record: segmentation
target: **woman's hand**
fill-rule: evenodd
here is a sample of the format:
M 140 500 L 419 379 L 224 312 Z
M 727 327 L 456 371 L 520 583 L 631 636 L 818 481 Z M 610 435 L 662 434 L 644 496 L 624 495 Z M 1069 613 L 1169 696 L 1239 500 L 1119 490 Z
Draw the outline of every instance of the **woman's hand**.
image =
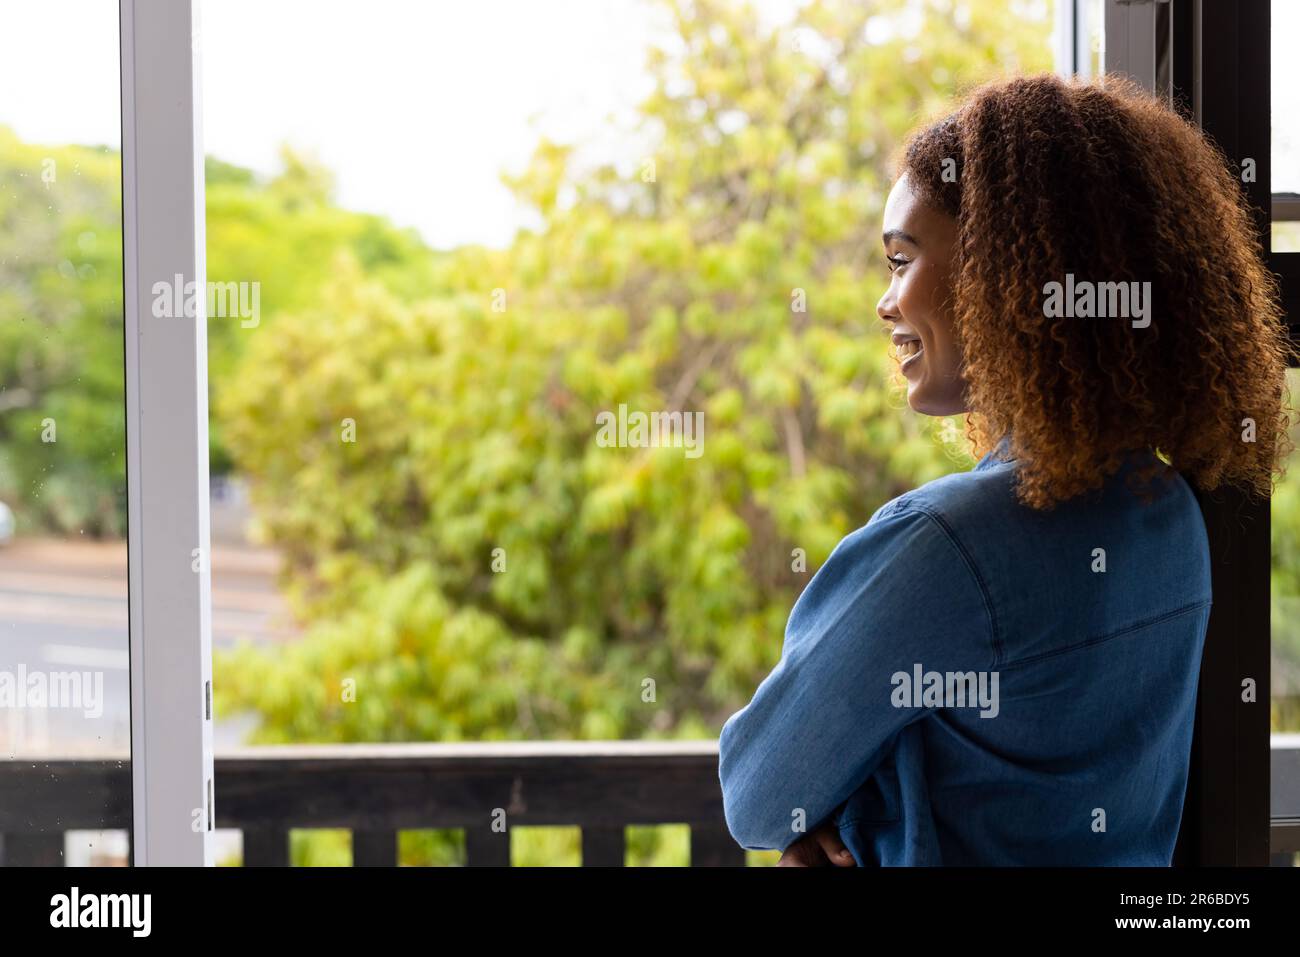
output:
M 838 829 L 833 822 L 828 822 L 815 829 L 786 848 L 776 866 L 799 867 L 830 866 L 853 867 L 856 863 L 852 855 L 840 839 Z

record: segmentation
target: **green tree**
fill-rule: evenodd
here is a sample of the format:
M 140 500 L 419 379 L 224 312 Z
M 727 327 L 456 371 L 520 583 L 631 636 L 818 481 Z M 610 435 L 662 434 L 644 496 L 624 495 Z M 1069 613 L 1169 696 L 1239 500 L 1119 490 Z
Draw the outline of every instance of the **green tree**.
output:
M 0 497 L 15 505 L 20 528 L 47 525 L 75 533 L 119 536 L 125 533 L 125 476 L 123 378 L 120 170 L 119 156 L 105 148 L 70 146 L 53 148 L 23 143 L 7 127 L 0 127 Z
M 120 155 L 104 147 L 48 146 L 24 143 L 8 128 L 0 127 L 0 406 L 0 498 L 16 506 L 20 528 L 110 537 L 126 534 L 125 443 Z M 341 210 L 332 204 L 330 176 L 311 161 L 285 148 L 282 173 L 265 182 L 247 170 L 209 158 L 206 169 L 208 278 L 215 282 L 259 282 L 261 320 L 269 326 L 281 310 L 312 308 L 340 250 L 352 254 L 370 279 L 408 298 L 434 295 L 437 258 L 413 231 L 397 229 L 383 217 Z M 244 345 L 255 331 L 236 317 L 209 320 L 209 369 L 212 392 L 238 380 L 237 369 Z M 212 423 L 211 466 L 216 475 L 231 467 L 218 420 Z
M 285 312 L 271 328 L 250 338 L 236 387 L 218 394 L 218 414 L 240 469 L 251 477 L 263 533 L 287 555 L 286 583 L 309 633 L 291 649 L 242 649 L 222 661 L 223 707 L 259 712 L 261 741 L 713 735 L 776 659 L 792 600 L 837 542 L 891 495 L 970 463 L 951 420 L 936 423 L 906 412 L 875 305 L 885 283 L 878 232 L 891 155 L 916 119 L 946 104 L 960 78 L 1048 67 L 1047 22 L 995 4 L 820 2 L 769 28 L 748 5 L 668 3 L 674 42 L 650 53 L 654 87 L 627 136 L 645 151 L 627 166 L 587 164 L 580 144 L 540 143 L 530 166 L 508 182 L 543 222 L 504 250 L 458 249 L 438 262 L 433 281 L 443 292 L 422 302 L 392 293 L 344 258 L 313 308 Z M 624 404 L 633 409 L 704 412 L 705 454 L 692 460 L 679 449 L 606 449 L 594 442 L 596 415 Z M 338 702 L 339 664 L 345 661 L 359 700 Z
M 1297 614 L 1300 610 L 1300 485 L 1293 473 L 1289 472 L 1275 489 L 1271 503 L 1271 627 L 1272 643 L 1270 701 L 1272 729 L 1276 732 L 1300 732 L 1300 618 Z M 1288 371 L 1288 383 L 1293 395 L 1300 389 L 1300 369 Z M 1300 422 L 1292 424 L 1291 438 L 1300 448 Z

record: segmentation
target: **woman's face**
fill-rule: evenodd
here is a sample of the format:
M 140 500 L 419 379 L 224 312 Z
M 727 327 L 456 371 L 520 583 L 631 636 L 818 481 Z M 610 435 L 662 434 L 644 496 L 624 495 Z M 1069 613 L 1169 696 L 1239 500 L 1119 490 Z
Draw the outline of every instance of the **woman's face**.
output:
M 951 296 L 958 228 L 956 220 L 914 194 L 905 173 L 895 184 L 888 197 L 884 213 L 883 242 L 891 273 L 890 285 L 876 308 L 881 319 L 892 326 L 892 342 L 908 385 L 908 403 L 915 411 L 936 417 L 966 412 L 962 375 L 962 359 L 953 335 Z

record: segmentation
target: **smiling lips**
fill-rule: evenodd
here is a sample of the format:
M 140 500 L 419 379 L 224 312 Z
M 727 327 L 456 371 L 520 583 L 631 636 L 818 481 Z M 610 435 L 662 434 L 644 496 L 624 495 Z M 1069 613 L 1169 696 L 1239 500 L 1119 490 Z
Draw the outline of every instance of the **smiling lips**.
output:
M 919 338 L 913 335 L 895 333 L 892 337 L 896 355 L 901 364 L 900 368 L 906 368 L 923 352 L 923 347 Z

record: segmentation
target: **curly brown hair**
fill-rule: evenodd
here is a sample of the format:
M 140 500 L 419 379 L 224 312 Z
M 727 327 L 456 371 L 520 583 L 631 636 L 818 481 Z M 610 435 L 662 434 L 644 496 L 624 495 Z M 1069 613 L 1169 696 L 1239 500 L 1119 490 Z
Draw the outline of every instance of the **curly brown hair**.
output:
M 975 89 L 954 113 L 915 134 L 906 146 L 900 168 L 919 195 L 957 219 L 959 226 L 953 292 L 954 335 L 964 357 L 968 438 L 981 456 L 1006 435 L 1017 462 L 1017 494 L 1023 503 L 1040 510 L 1101 485 L 1132 449 L 1149 449 L 1203 490 L 1231 484 L 1266 498 L 1289 453 L 1288 334 L 1251 212 L 1224 156 L 1199 130 L 1139 87 L 1115 77 L 1086 82 L 1042 74 L 993 83 Z M 1051 319 L 1044 314 L 1046 283 L 1065 281 L 1067 273 L 1096 282 L 1151 282 L 1148 328 L 1115 319 Z M 1254 441 L 1247 440 L 1248 418 L 1254 422 Z

